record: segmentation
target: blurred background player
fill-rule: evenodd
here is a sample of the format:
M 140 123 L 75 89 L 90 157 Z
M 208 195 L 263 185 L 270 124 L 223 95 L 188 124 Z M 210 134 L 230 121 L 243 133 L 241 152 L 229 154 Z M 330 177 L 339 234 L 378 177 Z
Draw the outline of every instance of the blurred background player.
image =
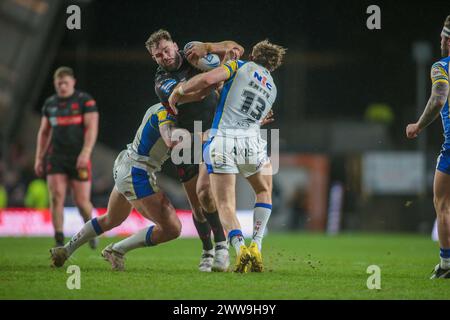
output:
M 171 139 L 171 133 L 175 125 L 175 118 L 159 103 L 150 107 L 146 113 L 132 143 L 118 155 L 113 168 L 115 184 L 110 196 L 106 214 L 88 221 L 76 235 L 64 246 L 53 248 L 50 251 L 53 265 L 57 267 L 63 266 L 65 262 L 80 246 L 101 234 L 118 226 L 128 217 L 133 206 L 141 214 L 156 224 L 139 231 L 135 234 L 117 243 L 108 245 L 102 252 L 103 257 L 110 262 L 113 270 L 120 271 L 125 270 L 124 255 L 129 251 L 141 247 L 152 246 L 175 239 L 181 234 L 181 223 L 172 204 L 163 192 L 161 192 L 157 184 L 155 173 L 161 170 L 161 166 L 170 156 L 170 148 L 174 143 Z M 194 95 L 195 100 L 199 98 Z
M 229 241 L 237 252 L 235 272 L 246 272 L 250 263 L 254 272 L 263 272 L 263 266 L 261 252 L 262 240 L 266 226 L 270 216 L 272 207 L 272 173 L 270 161 L 267 155 L 267 142 L 260 137 L 260 127 L 264 119 L 271 109 L 277 94 L 277 90 L 270 73 L 280 66 L 286 49 L 265 40 L 258 43 L 253 48 L 249 61 L 233 60 L 218 68 L 190 79 L 186 84 L 181 84 L 172 94 L 169 99 L 170 106 L 177 112 L 176 104 L 184 95 L 201 90 L 225 81 L 215 115 L 209 139 L 204 148 L 205 159 L 211 182 L 211 187 L 221 220 L 228 234 Z M 256 194 L 252 243 L 246 248 L 239 221 L 236 215 L 236 199 L 235 192 L 236 176 L 239 172 L 248 180 Z
M 431 278 L 450 278 L 450 138 L 449 89 L 450 38 L 450 15 L 446 18 L 441 35 L 441 53 L 443 58 L 432 65 L 431 71 L 432 89 L 431 96 L 424 111 L 416 123 L 409 124 L 406 128 L 406 136 L 411 139 L 417 137 L 421 131 L 434 121 L 440 113 L 442 120 L 445 139 L 441 152 L 437 160 L 437 163 L 434 180 L 434 204 L 437 216 L 437 220 L 438 234 L 440 246 L 440 262 L 435 268 Z
M 64 206 L 66 193 L 68 186 L 72 189 L 74 202 L 85 222 L 91 219 L 93 206 L 90 200 L 91 186 L 91 164 L 90 159 L 97 137 L 99 116 L 95 100 L 87 93 L 75 89 L 76 81 L 73 70 L 64 66 L 57 69 L 54 74 L 54 85 L 56 93 L 46 100 L 43 107 L 40 127 L 37 138 L 37 145 L 34 169 L 37 176 L 41 177 L 45 175 L 50 195 L 50 207 L 55 235 L 56 245 L 64 245 L 63 225 L 64 221 Z M 90 242 L 91 247 L 95 248 L 97 244 L 96 238 Z
M 205 166 L 194 163 L 194 148 L 191 147 L 191 164 L 183 163 L 177 165 L 177 170 L 180 181 L 182 183 L 192 209 L 194 223 L 203 245 L 203 250 L 198 270 L 208 272 L 213 271 L 226 271 L 229 265 L 228 247 L 225 236 L 210 189 L 208 177 Z M 159 66 L 155 76 L 155 91 L 163 105 L 168 106 L 168 98 L 176 86 L 181 82 L 186 81 L 201 72 L 190 64 L 188 60 L 192 61 L 209 53 L 217 53 L 223 62 L 226 58 L 227 53 L 233 50 L 241 55 L 245 49 L 233 41 L 225 41 L 217 43 L 202 43 L 191 46 L 186 53 L 179 49 L 177 45 L 172 39 L 170 33 L 165 30 L 159 30 L 150 35 L 146 43 L 146 47 L 154 60 Z M 213 89 L 203 100 L 185 104 L 180 109 L 177 119 L 177 126 L 194 134 L 194 121 L 201 121 L 204 130 L 211 127 L 214 111 L 218 101 L 218 95 Z M 214 236 L 215 248 L 211 240 L 211 230 Z M 195 139 L 191 139 L 192 145 Z

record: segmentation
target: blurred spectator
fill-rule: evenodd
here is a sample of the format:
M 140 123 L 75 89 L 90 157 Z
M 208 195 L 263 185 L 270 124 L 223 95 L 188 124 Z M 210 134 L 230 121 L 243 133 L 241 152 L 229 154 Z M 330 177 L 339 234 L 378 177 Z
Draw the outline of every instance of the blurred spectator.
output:
M 49 207 L 49 197 L 47 185 L 45 181 L 41 179 L 35 179 L 29 184 L 26 192 L 25 201 L 25 206 L 28 208 L 45 209 Z

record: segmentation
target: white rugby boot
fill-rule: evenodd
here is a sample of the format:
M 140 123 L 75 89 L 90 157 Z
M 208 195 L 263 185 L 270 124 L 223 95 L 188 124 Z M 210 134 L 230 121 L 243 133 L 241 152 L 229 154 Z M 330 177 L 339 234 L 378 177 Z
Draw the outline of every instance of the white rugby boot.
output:
M 105 249 L 104 248 L 101 254 L 106 261 L 110 262 L 113 271 L 124 271 L 125 269 L 125 258 L 123 254 L 113 249 L 113 244 L 109 244 Z
M 199 271 L 204 272 L 211 272 L 214 258 L 214 249 L 210 250 L 203 250 L 199 265 Z
M 227 245 L 218 244 L 215 248 L 214 262 L 213 263 L 212 270 L 216 272 L 227 272 L 230 264 L 229 253 L 228 247 Z

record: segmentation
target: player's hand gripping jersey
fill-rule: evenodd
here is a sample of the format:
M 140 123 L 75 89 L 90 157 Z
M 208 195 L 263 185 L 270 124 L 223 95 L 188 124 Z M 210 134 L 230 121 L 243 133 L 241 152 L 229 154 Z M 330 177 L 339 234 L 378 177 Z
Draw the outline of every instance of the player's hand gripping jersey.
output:
M 159 127 L 166 125 L 175 125 L 175 117 L 167 111 L 165 107 L 158 103 L 148 109 L 138 130 L 132 143 L 127 145 L 127 149 L 122 151 L 118 156 L 114 165 L 114 177 L 117 189 L 129 200 L 139 199 L 150 195 L 159 191 L 154 173 L 160 171 L 163 164 L 170 156 L 170 150 L 166 145 L 161 137 Z
M 228 173 L 232 174 L 241 173 L 246 177 L 250 176 L 261 170 L 262 166 L 268 161 L 266 148 L 267 144 L 265 140 L 260 137 L 260 127 L 262 121 L 271 109 L 277 94 L 277 90 L 269 71 L 263 67 L 253 62 L 247 62 L 239 61 L 230 61 L 223 66 L 229 74 L 228 78 L 224 84 L 214 118 L 209 140 L 204 148 L 204 155 L 209 173 Z

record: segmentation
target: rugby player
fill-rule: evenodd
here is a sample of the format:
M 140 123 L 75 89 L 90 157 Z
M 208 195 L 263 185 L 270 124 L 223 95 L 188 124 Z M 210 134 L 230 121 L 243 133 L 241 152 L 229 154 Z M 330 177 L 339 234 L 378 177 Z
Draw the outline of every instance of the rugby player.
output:
M 174 208 L 163 192 L 158 188 L 155 175 L 170 155 L 170 149 L 176 142 L 172 141 L 172 132 L 175 128 L 175 117 L 164 107 L 159 103 L 150 107 L 146 113 L 132 143 L 127 145 L 127 148 L 120 153 L 115 161 L 113 170 L 115 182 L 115 186 L 111 193 L 106 214 L 92 219 L 85 224 L 82 228 L 65 246 L 57 247 L 50 249 L 52 265 L 60 268 L 65 262 L 80 246 L 103 233 L 120 225 L 129 215 L 133 206 L 142 215 L 156 224 L 143 229 L 135 234 L 117 243 L 108 245 L 102 252 L 102 256 L 111 263 L 112 270 L 121 271 L 125 270 L 124 257 L 128 251 L 138 248 L 152 246 L 169 241 L 178 237 L 181 231 L 181 222 L 177 216 Z M 185 100 L 202 98 L 203 93 L 198 92 Z
M 286 50 L 265 40 L 258 43 L 253 48 L 249 61 L 232 60 L 223 65 L 208 72 L 195 76 L 186 83 L 179 86 L 170 96 L 169 103 L 173 110 L 178 114 L 177 104 L 184 95 L 225 82 L 222 89 L 219 103 L 216 110 L 208 142 L 204 146 L 204 156 L 211 183 L 211 188 L 222 223 L 228 234 L 229 241 L 235 249 L 237 254 L 234 272 L 247 272 L 250 266 L 253 272 L 263 272 L 263 264 L 261 252 L 263 235 L 272 209 L 272 174 L 271 166 L 266 149 L 266 141 L 260 137 L 260 127 L 265 117 L 271 109 L 276 97 L 277 89 L 270 73 L 280 66 Z M 254 211 L 254 231 L 250 246 L 246 247 L 239 221 L 236 216 L 235 183 L 237 173 L 242 174 L 249 182 L 256 194 L 256 201 Z
M 441 115 L 445 139 L 437 163 L 434 180 L 434 205 L 437 216 L 438 235 L 440 246 L 440 263 L 436 265 L 431 277 L 431 279 L 440 278 L 450 278 L 450 136 L 449 91 L 449 74 L 450 52 L 450 15 L 446 18 L 441 35 L 441 53 L 443 58 L 432 65 L 431 72 L 432 89 L 430 97 L 424 111 L 416 123 L 408 124 L 406 128 L 406 136 L 410 139 L 416 138 L 420 132 L 435 120 L 439 114 Z
M 42 115 L 40 127 L 37 138 L 37 145 L 34 168 L 37 176 L 41 177 L 46 175 L 51 200 L 50 207 L 55 235 L 56 246 L 64 244 L 63 221 L 63 214 L 66 191 L 68 187 L 72 188 L 74 201 L 84 221 L 90 220 L 93 206 L 90 200 L 91 184 L 91 164 L 90 159 L 97 137 L 99 116 L 95 100 L 87 93 L 75 89 L 76 80 L 72 69 L 68 67 L 59 67 L 54 74 L 54 85 L 56 93 L 46 100 L 42 109 Z M 95 238 L 89 243 L 93 249 L 98 244 Z
M 216 271 L 226 271 L 229 265 L 228 246 L 224 232 L 211 194 L 208 177 L 205 166 L 194 163 L 194 147 L 189 150 L 183 150 L 187 152 L 191 151 L 191 163 L 182 163 L 176 166 L 180 182 L 182 183 L 193 213 L 193 221 L 203 245 L 203 249 L 198 269 L 205 272 Z M 217 53 L 223 62 L 231 51 L 242 56 L 244 49 L 233 41 L 225 41 L 217 43 L 201 43 L 193 45 L 186 53 L 179 49 L 177 45 L 172 39 L 170 33 L 165 30 L 158 30 L 150 35 L 145 45 L 152 58 L 159 65 L 155 77 L 155 91 L 162 104 L 168 107 L 168 98 L 179 83 L 186 81 L 201 72 L 191 65 L 189 61 L 193 62 L 207 53 Z M 219 94 L 212 90 L 203 100 L 186 104 L 181 107 L 177 119 L 177 126 L 194 134 L 194 121 L 201 121 L 203 128 L 210 129 Z M 215 246 L 214 248 L 211 239 L 211 230 L 214 236 Z M 195 139 L 191 139 L 192 145 Z

